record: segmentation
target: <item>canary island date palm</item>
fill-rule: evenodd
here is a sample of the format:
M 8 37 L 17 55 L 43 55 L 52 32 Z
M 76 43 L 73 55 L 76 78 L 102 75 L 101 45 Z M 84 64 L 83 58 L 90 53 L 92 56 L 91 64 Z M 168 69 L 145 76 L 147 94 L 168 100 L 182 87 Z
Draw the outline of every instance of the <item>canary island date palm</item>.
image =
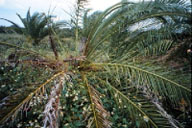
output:
M 62 21 L 61 22 L 53 23 L 53 19 L 52 21 L 53 16 L 51 15 L 45 15 L 45 13 L 37 13 L 39 12 L 34 13 L 31 17 L 30 10 L 31 9 L 29 9 L 25 18 L 22 18 L 18 13 L 17 15 L 21 21 L 24 27 L 21 27 L 17 24 L 7 19 L 1 18 L 0 19 L 5 20 L 13 24 L 13 27 L 12 27 L 17 33 L 22 34 L 27 38 L 27 42 L 31 43 L 36 46 L 40 44 L 38 43 L 47 36 L 49 36 L 49 41 L 52 49 L 57 60 L 58 56 L 58 53 L 57 53 L 55 41 L 51 38 L 53 38 L 52 35 L 54 35 L 55 31 L 60 27 L 64 25 Z
M 74 57 L 68 56 L 64 59 L 59 58 L 57 61 L 49 59 L 45 56 L 42 60 L 21 60 L 20 64 L 24 65 L 29 64 L 39 66 L 43 66 L 47 68 L 51 68 L 54 75 L 48 79 L 42 84 L 35 88 L 19 103 L 15 100 L 16 104 L 8 107 L 12 108 L 2 111 L 0 123 L 3 125 L 6 122 L 15 120 L 18 112 L 23 111 L 30 107 L 30 102 L 34 102 L 32 97 L 42 97 L 44 93 L 47 93 L 46 89 L 51 88 L 48 101 L 45 107 L 44 114 L 44 127 L 59 127 L 59 114 L 61 114 L 59 110 L 60 102 L 59 97 L 61 94 L 63 88 L 66 92 L 70 86 L 84 88 L 78 91 L 86 91 L 86 95 L 89 99 L 88 102 L 92 112 L 86 116 L 85 120 L 87 120 L 87 127 L 106 128 L 110 128 L 115 125 L 110 119 L 112 116 L 106 108 L 101 99 L 107 97 L 107 96 L 112 98 L 120 110 L 127 114 L 128 119 L 133 123 L 132 127 L 178 127 L 182 127 L 180 124 L 175 122 L 170 116 L 168 117 L 160 111 L 160 105 L 155 101 L 169 100 L 173 106 L 179 106 L 182 99 L 191 107 L 191 88 L 178 83 L 171 79 L 169 72 L 162 72 L 162 70 L 151 63 L 136 61 L 143 56 L 143 52 L 157 42 L 167 40 L 169 33 L 169 27 L 165 28 L 163 25 L 165 20 L 169 20 L 175 17 L 181 17 L 186 18 L 190 17 L 190 12 L 185 8 L 189 7 L 186 1 L 178 0 L 154 0 L 156 1 L 134 3 L 124 1 L 116 4 L 104 11 L 90 27 L 86 27 L 90 29 L 87 35 L 84 49 L 82 54 Z M 121 33 L 123 30 L 127 33 L 115 48 L 115 42 L 110 40 L 112 35 Z M 136 28 L 135 27 L 138 23 L 142 23 L 147 21 L 149 24 Z M 119 19 L 126 21 L 121 23 Z M 56 81 L 50 84 L 51 81 Z M 160 26 L 157 28 L 153 26 Z M 108 91 L 101 91 L 106 89 Z
M 34 13 L 32 16 L 30 13 L 30 9 L 29 9 L 25 18 L 22 18 L 19 13 L 18 15 L 17 13 L 17 15 L 21 21 L 24 27 L 21 27 L 17 24 L 7 19 L 1 18 L 2 19 L 7 21 L 13 24 L 13 26 L 14 30 L 18 33 L 23 34 L 27 37 L 28 41 L 32 42 L 35 46 L 36 45 L 45 37 L 49 34 L 49 30 L 47 26 L 48 25 L 48 21 L 50 17 L 48 19 L 48 15 L 47 17 L 44 13 Z

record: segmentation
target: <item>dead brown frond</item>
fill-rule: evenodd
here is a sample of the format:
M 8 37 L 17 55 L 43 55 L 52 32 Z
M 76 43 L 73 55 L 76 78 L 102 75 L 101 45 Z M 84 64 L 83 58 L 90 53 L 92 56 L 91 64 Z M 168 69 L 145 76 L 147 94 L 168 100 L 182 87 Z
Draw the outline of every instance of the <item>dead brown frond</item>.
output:
M 55 84 L 52 88 L 49 98 L 49 100 L 45 107 L 44 114 L 45 114 L 44 123 L 44 127 L 53 128 L 58 128 L 59 126 L 59 112 L 60 98 L 61 92 L 63 88 L 63 86 L 65 82 L 65 78 L 64 76 L 60 76 L 59 80 L 55 81 L 54 85 Z
M 49 79 L 47 81 L 40 85 L 36 89 L 31 92 L 31 88 L 29 91 L 28 96 L 27 94 L 26 98 L 22 99 L 23 95 L 22 93 L 18 94 L 8 97 L 7 98 L 5 101 L 5 104 L 1 103 L 2 105 L 0 113 L 0 125 L 2 125 L 8 121 L 14 121 L 19 111 L 26 112 L 28 111 L 31 106 L 31 102 L 33 102 L 32 98 L 35 97 L 41 96 L 46 92 L 45 89 L 45 85 L 46 85 L 52 81 L 52 80 L 61 75 L 65 73 L 63 71 L 56 74 Z M 19 105 L 18 103 L 19 101 Z

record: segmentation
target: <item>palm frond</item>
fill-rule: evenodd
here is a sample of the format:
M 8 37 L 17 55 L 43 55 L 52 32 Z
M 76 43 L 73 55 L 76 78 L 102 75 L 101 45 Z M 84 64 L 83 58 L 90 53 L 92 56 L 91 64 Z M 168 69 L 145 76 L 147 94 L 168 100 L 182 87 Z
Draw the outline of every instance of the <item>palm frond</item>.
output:
M 111 128 L 111 123 L 108 119 L 110 115 L 104 108 L 104 107 L 100 99 L 101 94 L 98 91 L 88 84 L 88 81 L 85 75 L 82 75 L 84 81 L 86 85 L 88 92 L 91 103 L 91 105 L 94 117 L 94 123 L 95 121 L 94 126 L 97 128 Z
M 17 97 L 13 96 L 11 100 L 14 100 L 12 101 L 11 101 L 11 105 L 10 107 L 8 103 L 9 108 L 8 106 L 8 108 L 4 107 L 5 108 L 1 110 L 1 114 L 0 125 L 2 125 L 7 122 L 10 118 L 11 122 L 12 120 L 13 122 L 16 117 L 19 111 L 27 111 L 30 106 L 31 99 L 34 97 L 42 96 L 45 92 L 45 87 L 46 89 L 45 85 L 46 85 L 59 76 L 63 74 L 64 74 L 63 70 L 62 72 L 60 72 L 56 74 L 49 79 L 45 82 L 37 87 L 36 89 L 31 92 L 31 89 L 30 92 L 27 97 L 25 97 L 18 105 L 18 101 Z M 19 95 L 19 98 L 21 98 L 23 97 Z
M 186 100 L 189 105 L 191 105 L 190 98 L 191 89 L 188 88 L 184 86 L 166 78 L 152 71 L 138 67 L 134 65 L 125 64 L 111 63 L 96 63 L 91 65 L 95 66 L 102 67 L 109 73 L 114 73 L 118 75 L 122 74 L 123 75 L 135 82 L 138 88 L 142 86 L 146 86 L 148 89 L 148 91 L 150 91 L 157 95 L 161 96 L 165 98 L 169 98 L 172 103 L 177 106 L 183 97 Z
M 160 41 L 154 44 L 153 44 L 146 48 L 142 48 L 142 50 L 143 50 L 141 54 L 146 56 L 155 55 L 161 55 L 165 53 L 170 49 L 173 44 L 173 42 L 168 40 L 162 40 L 164 41 Z
M 49 98 L 49 100 L 45 107 L 44 114 L 45 114 L 44 121 L 44 127 L 47 128 L 45 127 L 54 128 L 58 128 L 59 126 L 59 112 L 60 98 L 61 92 L 63 89 L 63 87 L 65 83 L 65 78 L 66 80 L 65 76 L 60 76 L 59 80 L 54 83 L 56 84 L 52 87 L 51 92 Z
M 50 19 L 53 17 L 47 16 L 46 16 L 42 13 L 34 13 L 32 16 L 30 13 L 30 8 L 27 13 L 25 18 L 22 18 L 20 14 L 17 14 L 17 15 L 21 21 L 24 27 L 24 28 L 21 27 L 15 23 L 9 20 L 2 18 L 0 18 L 9 22 L 15 26 L 13 27 L 16 31 L 17 32 L 23 34 L 28 37 L 34 41 L 33 43 L 36 44 L 38 44 L 44 37 L 48 35 L 48 30 L 49 30 L 47 26 L 48 20 L 46 19 Z
M 23 24 L 25 28 L 25 29 L 24 33 L 27 34 L 25 33 L 29 33 L 29 24 L 28 26 L 27 21 L 24 17 L 23 19 L 18 13 L 17 15 Z
M 131 90 L 135 87 L 131 87 L 128 89 L 131 92 L 125 92 L 121 90 L 121 91 L 116 88 L 110 83 L 99 78 L 98 79 L 100 84 L 108 88 L 117 105 L 119 105 L 119 109 L 123 109 L 125 111 L 123 112 L 128 112 L 128 114 L 133 122 L 135 122 L 137 127 L 152 127 L 159 128 L 157 127 L 167 128 L 171 128 L 171 125 L 168 119 L 162 115 L 161 114 L 158 110 L 156 106 L 147 99 L 146 99 L 136 91 L 135 93 L 132 91 Z
M 128 16 L 129 21 L 126 21 L 129 27 L 130 26 L 140 22 L 144 21 L 148 19 L 154 18 L 158 20 L 160 16 L 161 17 L 164 16 L 171 17 L 176 15 L 180 17 L 190 17 L 189 13 L 187 11 L 183 10 L 178 10 L 174 9 L 172 10 L 168 9 L 169 5 L 168 4 L 164 4 L 164 6 L 166 6 L 166 8 L 163 7 L 163 4 L 159 5 L 158 6 L 158 2 L 154 1 L 156 2 L 142 2 L 139 4 L 129 3 L 120 3 L 115 5 L 108 9 L 99 17 L 95 26 L 90 33 L 88 37 L 85 53 L 85 55 L 89 58 L 87 59 L 92 59 L 91 57 L 96 51 L 97 47 L 103 43 L 107 39 L 103 40 L 106 36 L 102 36 L 110 26 L 115 23 L 118 19 L 124 17 L 124 16 Z M 156 11 L 156 8 L 163 8 L 159 10 L 160 11 Z M 134 9 L 138 7 L 140 9 L 137 11 Z M 145 4 L 144 9 L 142 7 L 144 6 L 141 4 Z M 125 7 L 124 6 L 126 5 L 125 9 L 121 7 Z M 102 40 L 103 41 L 98 41 L 98 40 Z M 175 9 L 177 7 L 176 5 Z M 107 34 L 110 35 L 110 33 Z M 148 11 L 145 10 L 150 10 Z M 115 31 L 110 31 L 113 32 Z
M 4 18 L 0 18 L 0 20 L 4 20 L 12 24 L 15 31 L 19 33 L 22 33 L 23 32 L 20 26 L 17 24 L 9 20 Z

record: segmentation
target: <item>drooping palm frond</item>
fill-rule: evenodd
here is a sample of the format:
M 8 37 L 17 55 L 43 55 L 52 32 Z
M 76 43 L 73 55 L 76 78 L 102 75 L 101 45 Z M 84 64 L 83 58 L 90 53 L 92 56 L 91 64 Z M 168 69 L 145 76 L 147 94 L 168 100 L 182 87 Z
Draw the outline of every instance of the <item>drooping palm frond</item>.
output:
M 137 27 L 136 28 L 137 24 L 132 26 L 129 28 L 125 27 L 121 28 L 119 33 L 114 33 L 111 40 L 109 45 L 110 49 L 108 50 L 113 51 L 108 54 L 116 57 L 113 57 L 113 62 L 115 58 L 117 62 L 125 60 L 130 60 L 134 58 L 135 57 L 146 55 L 146 51 L 148 51 L 148 55 L 150 55 L 149 51 L 155 55 L 166 53 L 166 51 L 168 51 L 171 46 L 172 42 L 171 40 L 173 39 L 171 35 L 173 29 L 169 26 L 164 26 L 163 27 L 161 23 L 155 21 L 154 23 L 152 19 L 148 20 L 142 22 L 144 23 L 138 23 L 141 24 L 141 27 Z M 161 43 L 163 42 L 167 42 L 168 43 Z M 153 23 L 148 23 L 148 22 L 152 22 Z M 136 30 L 131 30 L 131 29 L 135 29 Z M 168 39 L 169 40 L 169 44 L 168 41 Z
M 51 92 L 49 98 L 49 100 L 45 107 L 44 114 L 45 114 L 44 123 L 44 127 L 47 128 L 47 127 L 52 128 L 58 128 L 59 126 L 59 112 L 60 98 L 61 92 L 63 89 L 63 87 L 65 83 L 65 78 L 66 80 L 65 76 L 60 76 L 59 80 L 54 83 L 56 84 L 52 87 Z
M 37 87 L 36 89 L 32 91 L 30 89 L 29 94 L 23 99 L 22 100 L 20 99 L 23 98 L 23 97 L 19 95 L 19 97 L 14 96 L 10 99 L 11 101 L 11 105 L 10 107 L 8 103 L 8 108 L 5 107 L 6 105 L 2 107 L 4 108 L 0 110 L 2 110 L 0 115 L 1 115 L 0 125 L 3 125 L 7 121 L 9 120 L 14 121 L 14 120 L 16 117 L 19 111 L 24 111 L 24 112 L 28 111 L 28 110 L 31 106 L 30 107 L 30 102 L 33 100 L 30 100 L 34 97 L 43 96 L 44 93 L 46 93 L 45 90 L 46 87 L 44 86 L 46 85 L 56 78 L 57 77 L 63 74 L 64 74 L 63 70 L 62 72 L 60 72 L 56 74 L 49 79 L 45 82 Z M 21 100 L 20 103 L 18 105 L 18 100 L 20 100 Z M 7 100 L 6 102 L 8 102 Z
M 89 127 L 104 128 L 111 128 L 111 123 L 108 119 L 110 115 L 104 108 L 104 107 L 100 99 L 101 95 L 98 91 L 91 86 L 89 84 L 87 79 L 85 75 L 83 73 L 83 76 L 82 76 L 88 91 L 89 96 L 91 104 L 91 108 L 92 108 L 94 119 L 94 123 L 90 125 L 92 126 Z
M 21 31 L 23 30 L 19 28 L 21 27 L 17 24 L 9 20 L 4 18 L 0 18 L 0 20 L 4 20 L 11 23 L 12 24 L 15 31 L 15 32 L 20 33 L 24 33 Z
M 170 49 L 173 44 L 173 42 L 168 40 L 163 40 L 165 41 L 161 41 L 154 44 L 149 47 L 145 48 L 140 48 L 144 51 L 141 52 L 144 54 L 141 54 L 146 56 L 155 55 L 160 55 L 164 54 Z
M 156 127 L 154 128 L 163 127 L 161 128 L 166 127 L 164 128 L 170 127 L 170 128 L 172 127 L 167 118 L 162 115 L 161 114 L 155 106 L 149 99 L 143 98 L 144 97 L 137 92 L 133 92 L 134 88 L 134 86 L 129 88 L 128 91 L 130 92 L 126 92 L 122 90 L 120 90 L 114 87 L 113 83 L 111 83 L 108 81 L 103 80 L 99 78 L 98 77 L 99 82 L 101 85 L 102 86 L 109 88 L 108 89 L 115 101 L 115 103 L 119 105 L 119 109 L 123 109 L 125 111 L 123 112 L 128 112 L 128 114 L 133 122 L 135 122 L 137 127 Z
M 189 105 L 191 105 L 191 101 L 190 96 L 191 91 L 190 89 L 164 77 L 152 71 L 138 67 L 134 65 L 127 64 L 109 63 L 95 63 L 94 66 L 102 67 L 109 73 L 121 74 L 135 82 L 138 88 L 141 86 L 146 86 L 148 90 L 152 91 L 154 94 L 170 99 L 170 100 L 175 106 L 179 105 L 179 100 L 180 102 L 183 97 L 186 100 Z
M 113 62 L 117 62 L 127 60 L 132 61 L 133 58 L 136 58 L 140 56 L 153 55 L 158 55 L 165 54 L 171 47 L 173 43 L 171 35 L 171 30 L 169 30 L 166 28 L 162 28 L 158 30 L 154 30 L 140 31 L 135 31 L 130 34 L 127 33 L 128 37 L 124 39 L 123 40 L 122 42 L 115 44 L 115 46 L 112 45 L 114 44 L 111 44 L 114 49 L 116 50 L 113 51 L 114 52 L 108 53 L 113 55 L 116 57 L 113 57 Z M 116 49 L 114 47 L 116 46 L 117 47 Z M 167 34 L 164 34 L 165 33 Z
M 98 19 L 96 25 L 95 23 L 95 28 L 93 28 L 89 35 L 87 43 L 87 47 L 85 51 L 85 56 L 86 54 L 89 59 L 94 58 L 91 54 L 92 54 L 95 52 L 99 45 L 101 45 L 107 38 L 104 40 L 101 36 L 102 34 L 106 32 L 106 28 L 107 28 L 113 24 L 117 19 L 122 17 L 126 15 L 129 17 L 127 23 L 130 26 L 140 22 L 144 21 L 148 19 L 154 18 L 158 20 L 159 22 L 159 17 L 164 16 L 170 17 L 175 15 L 183 17 L 190 17 L 188 12 L 185 10 L 177 10 L 176 12 L 176 9 L 170 10 L 167 8 L 170 6 L 169 3 L 158 5 L 158 2 L 155 1 L 154 3 L 152 2 L 144 2 L 139 4 L 127 3 L 121 3 L 113 6 L 104 12 Z M 163 8 L 163 9 L 159 9 L 159 11 L 154 11 L 158 8 Z M 123 5 L 124 6 L 126 5 L 128 6 L 122 9 Z M 134 9 L 138 7 L 139 8 L 137 11 Z M 109 35 L 112 33 L 106 33 Z M 113 33 L 114 33 L 114 31 L 110 31 Z M 164 8 L 163 7 L 163 6 L 167 6 Z M 145 6 L 144 7 L 144 8 L 141 7 Z M 177 7 L 176 5 L 175 9 Z M 121 8 L 121 10 L 118 9 Z M 142 4 L 144 5 L 139 5 Z M 148 10 L 150 11 L 145 11 Z M 105 35 L 104 38 L 106 37 Z

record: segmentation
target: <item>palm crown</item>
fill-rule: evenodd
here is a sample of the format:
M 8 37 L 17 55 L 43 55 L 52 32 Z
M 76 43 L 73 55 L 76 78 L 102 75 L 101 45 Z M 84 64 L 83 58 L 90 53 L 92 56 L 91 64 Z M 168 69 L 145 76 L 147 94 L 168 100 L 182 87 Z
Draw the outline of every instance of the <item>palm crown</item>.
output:
M 171 45 L 172 41 L 172 30 L 167 22 L 173 21 L 174 23 L 175 18 L 190 18 L 189 4 L 184 1 L 178 0 L 157 0 L 149 2 L 142 2 L 136 3 L 124 1 L 116 4 L 103 12 L 98 16 L 97 20 L 92 21 L 89 26 L 84 25 L 83 35 L 86 39 L 83 51 L 79 56 L 66 58 L 67 59 L 60 58 L 56 61 L 45 56 L 37 63 L 31 60 L 31 65 L 36 65 L 40 64 L 44 66 L 55 65 L 54 70 L 50 72 L 54 75 L 48 79 L 42 84 L 36 88 L 18 104 L 12 107 L 12 109 L 6 113 L 2 114 L 1 123 L 5 122 L 19 111 L 30 105 L 30 102 L 35 102 L 31 99 L 34 97 L 40 97 L 46 92 L 45 89 L 51 88 L 48 102 L 45 107 L 44 112 L 44 126 L 55 127 L 59 127 L 58 123 L 60 99 L 59 98 L 60 94 L 64 98 L 68 97 L 70 88 L 78 89 L 83 92 L 85 91 L 85 95 L 88 99 L 88 105 L 90 108 L 90 115 L 86 116 L 87 120 L 86 127 L 109 128 L 115 125 L 110 119 L 109 111 L 113 110 L 107 110 L 105 104 L 102 103 L 102 99 L 109 96 L 117 106 L 119 110 L 123 110 L 133 122 L 133 126 L 142 127 L 170 127 L 178 125 L 180 127 L 181 125 L 159 112 L 162 108 L 157 103 L 164 100 L 169 100 L 173 106 L 179 106 L 180 101 L 184 100 L 190 107 L 191 103 L 190 94 L 191 92 L 190 88 L 182 85 L 169 78 L 169 74 L 164 72 L 152 63 L 143 61 L 136 61 L 146 55 L 162 52 L 162 50 L 167 51 Z M 39 25 L 45 20 L 36 20 L 44 15 L 33 15 L 31 18 L 29 13 L 29 19 L 22 19 L 23 22 L 28 33 L 32 32 L 31 28 L 37 28 L 40 33 L 45 31 L 45 25 Z M 150 22 L 146 25 L 139 27 L 135 26 L 144 22 Z M 37 26 L 33 27 L 33 23 L 29 22 L 30 21 L 38 22 Z M 55 81 L 51 86 L 47 86 L 51 81 Z M 86 13 L 83 21 L 86 21 Z M 26 64 L 25 61 L 21 62 L 22 64 Z M 27 26 L 26 22 L 31 24 Z

